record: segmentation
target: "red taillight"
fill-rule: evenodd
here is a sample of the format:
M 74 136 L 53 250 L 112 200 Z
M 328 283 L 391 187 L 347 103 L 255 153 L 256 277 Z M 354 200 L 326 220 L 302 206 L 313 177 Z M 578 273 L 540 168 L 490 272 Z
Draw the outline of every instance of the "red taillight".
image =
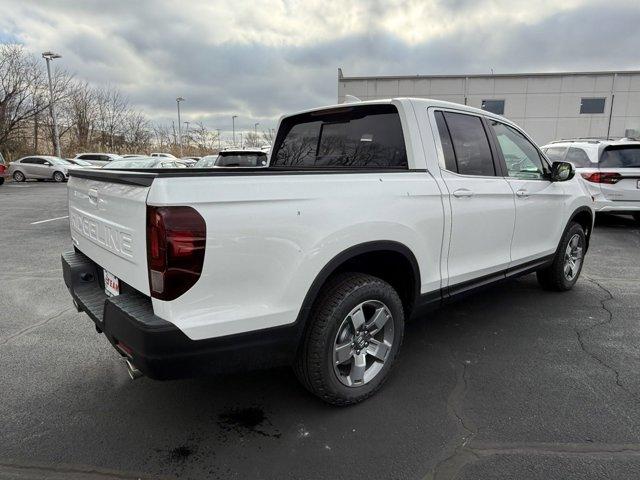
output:
M 586 179 L 587 181 L 595 183 L 614 184 L 621 180 L 622 176 L 618 173 L 612 172 L 594 172 L 592 173 L 582 173 L 582 177 Z
M 152 297 L 163 300 L 172 300 L 180 296 L 193 286 L 200 277 L 204 260 L 206 240 L 206 228 L 205 221 L 197 211 L 190 207 L 183 206 L 173 207 L 159 207 L 147 206 L 147 251 L 150 289 Z

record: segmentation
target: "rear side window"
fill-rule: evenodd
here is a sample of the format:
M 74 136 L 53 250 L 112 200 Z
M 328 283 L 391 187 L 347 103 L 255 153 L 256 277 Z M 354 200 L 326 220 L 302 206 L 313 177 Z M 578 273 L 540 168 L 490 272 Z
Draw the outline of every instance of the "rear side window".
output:
M 563 161 L 567 148 L 565 147 L 550 147 L 543 150 L 547 157 L 551 162 L 559 161 Z
M 445 163 L 445 167 L 447 170 L 456 172 L 458 171 L 453 146 L 448 128 L 442 112 L 437 111 L 433 114 L 435 115 L 436 123 L 438 129 L 443 151 Z
M 491 151 L 486 133 L 480 117 L 464 114 L 449 112 L 444 112 L 443 114 L 450 134 L 457 166 L 457 172 L 464 175 L 493 176 L 496 174 Z
M 640 145 L 627 145 L 623 146 L 611 146 L 606 148 L 602 153 L 599 164 L 600 167 L 617 168 L 627 168 L 631 167 L 636 168 L 640 168 Z
M 592 165 L 589 158 L 587 153 L 581 148 L 574 147 L 570 147 L 567 153 L 566 159 L 565 161 L 572 163 L 576 168 L 585 167 L 591 167 Z
M 299 115 L 284 119 L 277 137 L 271 159 L 271 166 L 280 167 L 325 168 L 378 168 L 407 169 L 408 165 L 404 138 L 399 116 L 396 107 L 392 105 L 372 105 L 342 108 L 329 111 L 322 111 Z

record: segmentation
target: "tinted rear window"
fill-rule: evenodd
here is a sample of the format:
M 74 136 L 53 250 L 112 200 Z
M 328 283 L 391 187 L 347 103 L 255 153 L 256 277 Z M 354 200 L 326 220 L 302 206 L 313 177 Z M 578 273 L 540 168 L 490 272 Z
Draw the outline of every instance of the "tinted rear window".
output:
M 408 168 L 406 149 L 399 116 L 396 107 L 392 105 L 370 105 L 350 107 L 293 116 L 283 120 L 275 143 L 270 166 L 281 167 L 332 168 L 385 168 L 404 169 Z
M 600 167 L 619 168 L 624 168 L 633 167 L 640 168 L 640 145 L 635 145 L 631 146 L 627 145 L 625 146 L 611 146 L 606 148 L 601 155 L 599 165 Z
M 496 174 L 490 147 L 487 136 L 480 118 L 475 116 L 450 112 L 445 112 L 444 116 L 451 136 L 458 169 L 458 173 L 466 175 L 494 176 Z
M 247 167 L 266 166 L 267 160 L 266 154 L 249 152 L 245 153 L 240 152 L 230 153 L 221 152 L 215 161 L 215 165 L 221 167 L 227 166 L 228 167 Z
M 591 167 L 592 165 L 590 161 L 587 153 L 583 149 L 575 147 L 570 147 L 566 156 L 566 161 L 572 163 L 575 167 L 579 168 L 584 167 Z
M 550 147 L 543 150 L 549 160 L 553 162 L 558 161 L 563 161 L 564 157 L 568 147 Z

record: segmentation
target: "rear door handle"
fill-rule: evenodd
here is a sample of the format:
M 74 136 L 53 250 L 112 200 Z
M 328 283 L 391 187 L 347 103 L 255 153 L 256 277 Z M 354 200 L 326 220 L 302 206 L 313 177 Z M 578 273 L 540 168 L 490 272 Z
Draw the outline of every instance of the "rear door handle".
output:
M 518 197 L 528 197 L 529 195 L 528 191 L 523 189 L 520 189 L 515 192 Z
M 462 189 L 454 190 L 453 195 L 458 198 L 465 197 L 472 197 L 474 194 L 474 192 L 470 190 L 466 189 Z

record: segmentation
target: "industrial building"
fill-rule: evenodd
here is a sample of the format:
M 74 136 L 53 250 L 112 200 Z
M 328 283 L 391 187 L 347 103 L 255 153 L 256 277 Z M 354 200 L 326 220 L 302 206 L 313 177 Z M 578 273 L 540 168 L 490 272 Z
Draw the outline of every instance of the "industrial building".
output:
M 362 100 L 378 99 L 394 97 L 416 97 L 438 99 L 468 105 L 501 114 L 518 124 L 528 132 L 537 143 L 543 144 L 553 140 L 581 137 L 611 138 L 628 137 L 640 138 L 640 71 L 573 72 L 551 73 L 453 75 L 345 77 L 339 68 L 338 73 L 338 101 L 343 102 L 346 95 L 352 95 Z

